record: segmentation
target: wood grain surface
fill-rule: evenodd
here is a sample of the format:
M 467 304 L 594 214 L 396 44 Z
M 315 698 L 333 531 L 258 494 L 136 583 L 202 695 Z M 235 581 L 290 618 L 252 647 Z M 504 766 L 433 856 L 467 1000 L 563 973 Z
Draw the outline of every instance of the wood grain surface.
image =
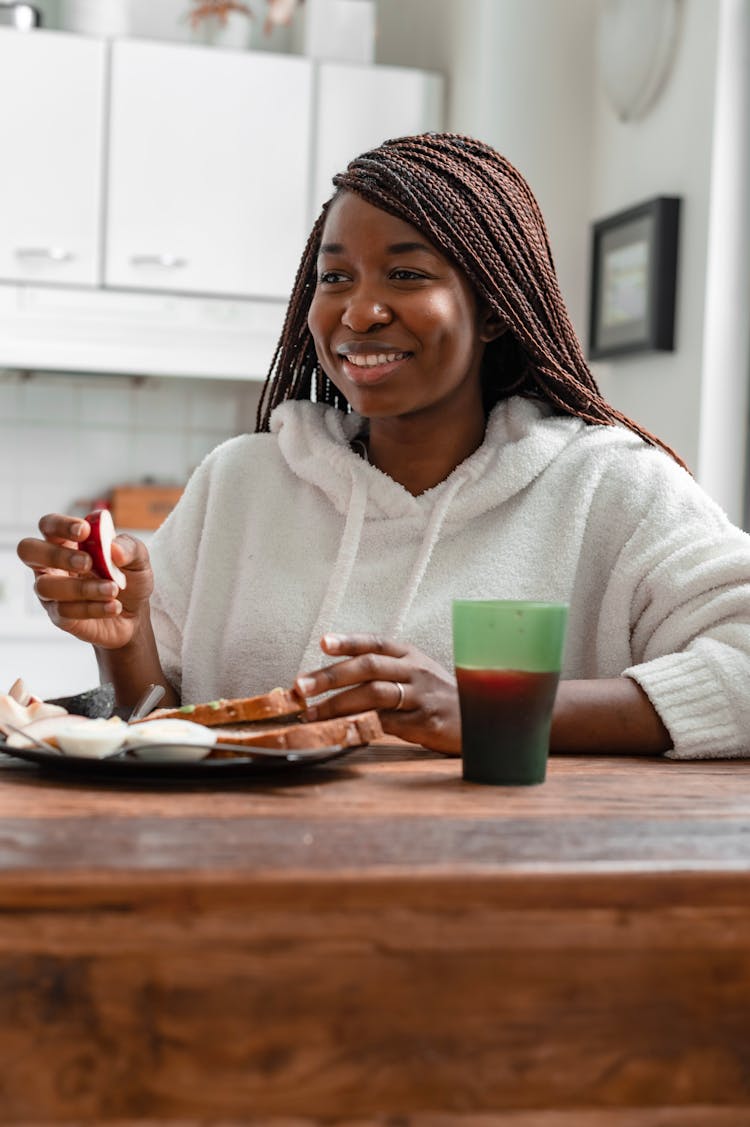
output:
M 555 758 L 544 786 L 514 789 L 464 784 L 458 762 L 405 748 L 381 747 L 305 772 L 259 781 L 109 784 L 48 775 L 10 758 L 0 762 L 0 1123 L 69 1123 L 207 1125 L 442 1127 L 747 1127 L 750 1123 L 750 762 L 679 763 L 639 758 Z

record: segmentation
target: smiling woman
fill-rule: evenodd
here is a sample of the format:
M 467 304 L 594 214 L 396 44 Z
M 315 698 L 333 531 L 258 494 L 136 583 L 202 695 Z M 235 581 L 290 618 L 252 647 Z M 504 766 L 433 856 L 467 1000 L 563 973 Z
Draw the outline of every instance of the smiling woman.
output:
M 472 300 L 493 317 L 494 341 L 482 365 L 482 386 L 485 411 L 514 392 L 547 400 L 560 412 L 578 416 L 589 423 L 621 423 L 651 443 L 663 447 L 661 441 L 615 410 L 601 396 L 585 360 L 559 289 L 544 220 L 529 186 L 514 166 L 492 148 L 475 139 L 443 133 L 395 139 L 353 160 L 346 170 L 333 178 L 337 191 L 324 207 L 312 231 L 298 273 L 283 334 L 271 369 L 276 378 L 267 382 L 258 412 L 258 429 L 268 430 L 271 410 L 286 398 L 314 398 L 346 410 L 350 404 L 333 388 L 312 344 L 307 324 L 310 307 L 319 290 L 317 256 L 323 248 L 345 249 L 332 238 L 328 220 L 342 194 L 352 194 L 384 213 L 401 220 L 405 241 L 451 263 L 472 290 Z
M 369 461 L 417 496 L 440 482 L 481 444 L 486 429 L 479 374 L 485 344 L 503 332 L 497 317 L 485 307 L 480 311 L 476 295 L 463 273 L 435 248 L 425 242 L 410 225 L 349 192 L 341 192 L 328 212 L 317 268 L 317 283 L 307 319 L 320 366 L 353 410 L 369 420 L 367 443 Z M 432 441 L 438 430 L 451 440 L 439 445 Z M 419 456 L 420 438 L 425 452 Z
M 58 514 L 41 519 L 44 539 L 24 540 L 18 554 L 36 573 L 37 594 L 57 625 L 95 645 L 103 674 L 117 685 L 121 704 L 136 697 L 146 682 L 170 681 L 173 700 L 194 701 L 250 695 L 293 682 L 309 701 L 308 720 L 377 709 L 387 732 L 447 753 L 460 751 L 460 715 L 452 667 L 450 614 L 452 599 L 498 598 L 567 603 L 570 607 L 566 653 L 552 723 L 551 750 L 662 752 L 685 759 L 750 753 L 750 538 L 731 525 L 664 444 L 605 402 L 587 366 L 558 288 L 544 222 L 525 179 L 498 152 L 472 138 L 428 133 L 391 141 L 355 159 L 339 176 L 304 249 L 281 337 L 260 402 L 256 434 L 233 439 L 208 456 L 151 544 L 151 552 L 128 536 L 114 540 L 113 559 L 129 577 L 123 593 L 92 580 L 86 555 L 75 551 L 76 520 Z

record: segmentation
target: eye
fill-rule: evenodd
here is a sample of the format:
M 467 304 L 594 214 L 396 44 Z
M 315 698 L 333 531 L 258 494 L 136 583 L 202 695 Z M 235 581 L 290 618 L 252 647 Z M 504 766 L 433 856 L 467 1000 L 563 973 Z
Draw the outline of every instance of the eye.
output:
M 404 281 L 425 280 L 426 275 L 418 271 L 407 268 L 397 268 L 391 271 L 390 276 L 393 280 Z
M 329 270 L 320 272 L 318 279 L 318 284 L 323 285 L 331 285 L 347 281 L 349 276 L 341 271 Z

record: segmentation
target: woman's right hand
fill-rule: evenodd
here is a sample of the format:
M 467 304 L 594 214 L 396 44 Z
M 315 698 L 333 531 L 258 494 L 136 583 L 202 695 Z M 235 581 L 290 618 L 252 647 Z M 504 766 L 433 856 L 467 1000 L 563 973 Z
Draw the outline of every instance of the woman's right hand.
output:
M 61 629 L 82 640 L 105 649 L 119 649 L 133 640 L 143 619 L 148 617 L 148 602 L 153 589 L 153 576 L 146 547 L 142 542 L 126 534 L 117 536 L 112 543 L 112 560 L 127 576 L 127 585 L 121 592 L 113 581 L 103 580 L 92 572 L 90 555 L 78 549 L 78 543 L 88 538 L 91 529 L 85 519 L 49 513 L 41 518 L 38 525 L 44 539 L 26 538 L 17 547 L 18 556 L 35 574 L 35 593 L 52 622 Z

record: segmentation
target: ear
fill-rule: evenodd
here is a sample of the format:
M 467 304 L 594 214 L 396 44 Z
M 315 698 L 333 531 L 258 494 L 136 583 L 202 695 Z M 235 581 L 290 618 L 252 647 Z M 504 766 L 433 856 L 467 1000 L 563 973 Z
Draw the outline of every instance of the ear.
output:
M 501 337 L 508 329 L 508 327 L 501 317 L 492 310 L 486 308 L 480 312 L 479 323 L 479 334 L 480 340 L 484 343 L 489 343 Z

